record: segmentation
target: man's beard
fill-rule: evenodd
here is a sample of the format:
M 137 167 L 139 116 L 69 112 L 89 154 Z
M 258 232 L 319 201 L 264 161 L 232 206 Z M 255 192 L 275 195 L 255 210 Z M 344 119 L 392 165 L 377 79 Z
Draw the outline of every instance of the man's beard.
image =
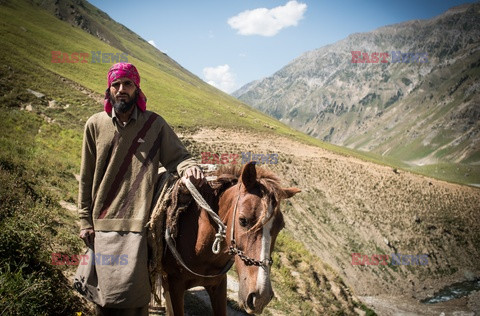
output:
M 112 100 L 113 106 L 113 107 L 117 112 L 124 113 L 128 112 L 136 102 L 137 97 L 136 93 L 132 98 L 129 98 L 129 101 L 126 101 L 122 99 L 118 100 Z

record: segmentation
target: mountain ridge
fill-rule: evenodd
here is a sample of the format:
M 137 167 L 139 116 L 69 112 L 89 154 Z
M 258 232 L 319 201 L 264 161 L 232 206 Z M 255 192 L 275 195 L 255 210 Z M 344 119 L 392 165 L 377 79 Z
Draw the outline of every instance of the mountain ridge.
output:
M 278 163 L 257 168 L 269 168 L 280 177 L 285 186 L 298 186 L 303 192 L 281 205 L 287 226 L 277 239 L 272 277 L 277 296 L 267 307 L 266 314 L 325 314 L 348 315 L 372 313 L 355 295 L 363 294 L 376 297 L 383 292 L 404 302 L 416 301 L 409 312 L 430 311 L 475 311 L 475 295 L 427 308 L 418 301 L 452 282 L 480 275 L 478 264 L 480 232 L 479 212 L 480 189 L 446 182 L 413 174 L 391 166 L 373 163 L 352 151 L 318 141 L 287 127 L 200 81 L 149 55 L 151 48 L 143 41 L 131 42 L 138 35 L 126 34 L 124 46 L 134 52 L 130 61 L 137 66 L 142 76 L 142 88 L 149 99 L 148 107 L 166 118 L 193 156 L 200 159 L 202 152 L 223 153 L 257 152 L 278 153 Z M 81 252 L 83 246 L 79 237 L 75 214 L 61 205 L 76 204 L 80 156 L 84 123 L 91 114 L 101 111 L 109 63 L 51 64 L 51 50 L 60 50 L 68 53 L 95 50 L 111 52 L 116 49 L 92 35 L 57 18 L 26 1 L 2 1 L 0 30 L 4 51 L 0 56 L 0 107 L 4 116 L 0 128 L 0 226 L 2 230 L 0 248 L 0 290 L 7 299 L 0 301 L 0 309 L 12 314 L 71 314 L 86 310 L 87 303 L 69 304 L 73 291 L 67 278 L 51 279 L 51 275 L 69 276 L 74 266 L 52 266 L 49 261 L 52 251 L 69 254 Z M 351 252 L 391 254 L 391 245 L 403 253 L 431 255 L 429 265 L 420 269 L 409 266 L 354 266 L 351 262 Z M 123 38 L 122 27 L 118 27 L 119 37 Z
M 380 157 L 387 156 L 395 160 L 406 168 L 422 172 L 444 163 L 451 165 L 447 168 L 463 168 L 478 171 L 456 176 L 458 181 L 466 183 L 478 183 L 479 178 L 470 176 L 480 172 L 476 167 L 480 161 L 480 114 L 477 107 L 480 102 L 478 80 L 480 76 L 479 53 L 480 32 L 476 26 L 480 23 L 480 4 L 470 4 L 452 8 L 443 14 L 429 20 L 415 20 L 381 27 L 371 32 L 355 33 L 339 41 L 301 55 L 271 76 L 248 84 L 231 95 L 309 135 L 334 144 L 371 153 Z M 352 63 L 353 51 L 371 54 L 385 52 L 389 54 L 388 63 Z M 392 62 L 392 52 L 428 53 L 428 62 L 403 63 Z

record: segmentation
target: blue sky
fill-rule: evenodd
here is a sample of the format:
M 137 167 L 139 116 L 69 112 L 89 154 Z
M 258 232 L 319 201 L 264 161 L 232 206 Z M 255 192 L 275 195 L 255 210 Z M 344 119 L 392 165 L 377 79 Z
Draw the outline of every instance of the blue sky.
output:
M 351 0 L 339 1 L 304 0 L 204 0 L 200 1 L 174 0 L 143 1 L 121 0 L 87 0 L 115 20 L 124 25 L 157 47 L 190 71 L 205 81 L 229 93 L 254 80 L 261 79 L 271 75 L 303 53 L 338 41 L 353 33 L 370 31 L 382 26 L 414 19 L 427 19 L 442 13 L 451 7 L 472 1 L 450 0 L 355 1 Z

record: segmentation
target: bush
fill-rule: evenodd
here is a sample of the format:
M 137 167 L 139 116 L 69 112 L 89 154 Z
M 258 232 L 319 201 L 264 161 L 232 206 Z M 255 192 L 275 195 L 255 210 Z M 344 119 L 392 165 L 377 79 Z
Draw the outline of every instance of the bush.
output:
M 84 303 L 75 295 L 68 279 L 62 273 L 58 266 L 51 265 L 51 254 L 57 243 L 62 245 L 66 244 L 65 240 L 58 240 L 58 230 L 69 230 L 68 225 L 62 225 L 62 216 L 57 205 L 53 205 L 52 200 L 48 195 L 35 190 L 35 183 L 32 179 L 26 180 L 22 176 L 11 174 L 0 167 L 0 180 L 2 184 L 0 191 L 0 252 L 0 311 L 2 315 L 73 315 L 79 311 L 85 310 Z M 80 251 L 79 243 L 73 243 L 69 240 L 68 251 L 75 252 Z

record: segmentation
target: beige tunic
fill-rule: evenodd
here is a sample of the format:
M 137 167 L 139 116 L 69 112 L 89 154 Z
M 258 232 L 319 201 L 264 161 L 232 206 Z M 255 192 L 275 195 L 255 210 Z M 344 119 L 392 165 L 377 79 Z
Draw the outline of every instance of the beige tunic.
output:
M 128 308 L 136 308 L 146 306 L 149 302 L 151 289 L 148 270 L 148 254 L 146 233 L 128 232 L 111 232 L 95 231 L 94 253 L 91 249 L 86 253 L 89 257 L 85 265 L 80 264 L 74 280 L 74 287 L 88 299 L 103 307 Z

